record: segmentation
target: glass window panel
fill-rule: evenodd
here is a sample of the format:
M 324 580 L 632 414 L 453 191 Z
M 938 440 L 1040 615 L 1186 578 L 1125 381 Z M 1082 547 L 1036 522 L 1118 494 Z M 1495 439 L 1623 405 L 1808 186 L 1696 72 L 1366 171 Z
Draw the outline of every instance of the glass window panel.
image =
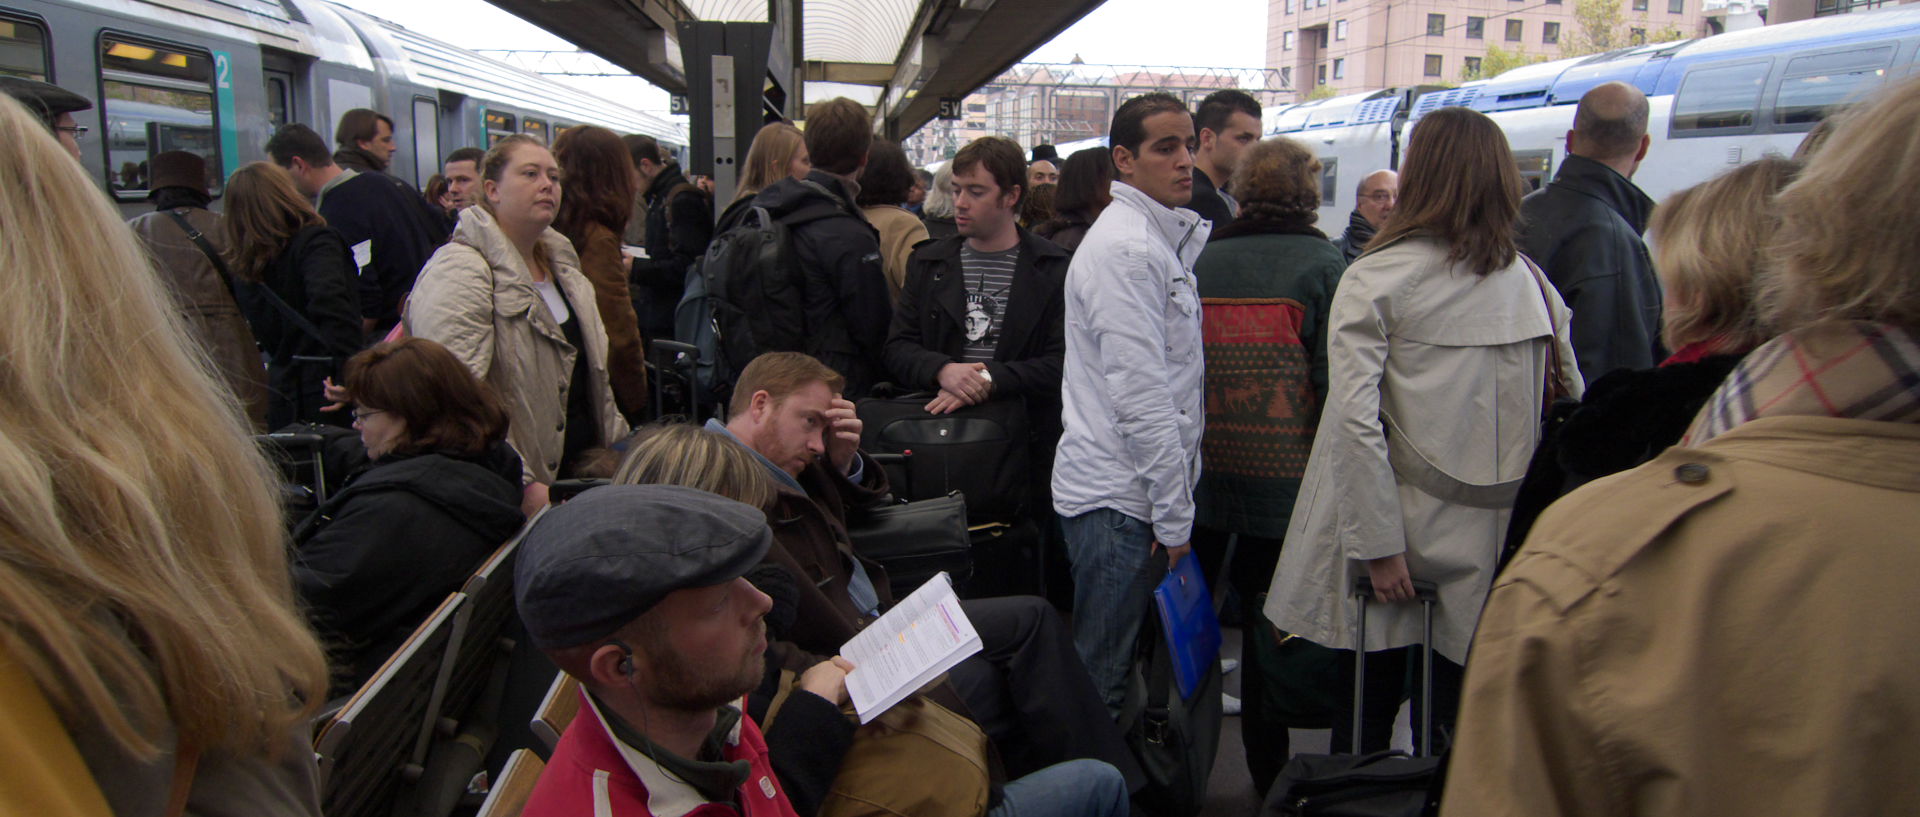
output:
M 548 141 L 548 126 L 546 122 L 531 118 L 525 118 L 523 122 L 523 133 L 532 136 L 545 145 Z
M 1445 30 L 1445 14 L 1427 14 L 1427 34 L 1430 36 L 1439 36 L 1444 34 Z
M 1322 201 L 1323 206 L 1332 206 L 1335 200 L 1334 195 L 1337 184 L 1337 158 L 1328 157 L 1321 160 L 1323 164 L 1323 170 L 1321 182 L 1321 188 L 1323 196 Z
M 1516 20 L 1510 19 L 1505 22 L 1505 40 L 1512 42 L 1517 42 L 1522 40 L 1524 36 L 1524 22 L 1520 20 Z
M 1880 84 L 1885 78 L 1887 64 L 1894 48 L 1885 47 L 1794 59 L 1788 64 L 1787 75 L 1778 92 L 1774 117 L 1777 124 L 1810 124 L 1825 118 L 1836 107 L 1855 100 Z
M 0 75 L 14 76 L 41 81 L 48 81 L 50 75 L 47 49 L 44 30 L 39 26 L 29 22 L 0 18 Z
M 1694 70 L 1685 77 L 1675 96 L 1672 126 L 1675 131 L 1750 127 L 1753 123 L 1753 114 L 1770 66 L 1766 61 L 1741 65 Z
M 208 186 L 217 196 L 225 176 L 220 154 L 212 88 L 212 62 L 209 56 L 163 46 L 106 39 L 102 41 L 102 115 L 107 125 L 102 137 L 107 148 L 104 176 L 107 188 L 120 200 L 139 200 L 147 195 L 151 159 L 158 154 L 177 149 L 197 154 L 206 160 L 209 175 Z
M 1466 31 L 1467 38 L 1472 39 L 1484 39 L 1485 18 L 1471 16 L 1467 18 Z
M 1429 54 L 1424 56 L 1424 76 L 1433 77 L 1437 77 L 1441 75 L 1443 66 L 1443 60 L 1441 55 L 1433 54 Z
M 1556 22 L 1547 22 L 1543 24 L 1542 37 L 1543 44 L 1557 44 L 1560 33 L 1560 23 Z

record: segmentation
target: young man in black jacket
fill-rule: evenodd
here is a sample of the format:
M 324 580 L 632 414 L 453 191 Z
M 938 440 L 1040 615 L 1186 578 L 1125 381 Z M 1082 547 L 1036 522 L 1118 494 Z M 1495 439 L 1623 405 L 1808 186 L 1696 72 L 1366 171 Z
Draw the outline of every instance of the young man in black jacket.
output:
M 803 277 L 803 309 L 807 341 L 804 351 L 846 377 L 844 395 L 853 401 L 865 396 L 872 385 L 883 378 L 882 352 L 892 309 L 877 232 L 857 208 L 858 179 L 865 166 L 872 139 L 871 117 L 860 103 L 842 97 L 815 104 L 808 112 L 805 140 L 814 168 L 804 180 L 782 179 L 760 191 L 754 203 L 778 217 L 820 210 L 830 211 L 825 217 L 811 217 L 792 226 L 796 259 Z
M 642 181 L 644 191 L 647 257 L 633 259 L 631 273 L 632 295 L 641 333 L 650 341 L 657 338 L 673 339 L 673 313 L 683 294 L 688 269 L 705 253 L 713 237 L 714 218 L 710 199 L 685 178 L 678 164 L 672 162 L 652 136 L 630 135 L 623 138 Z

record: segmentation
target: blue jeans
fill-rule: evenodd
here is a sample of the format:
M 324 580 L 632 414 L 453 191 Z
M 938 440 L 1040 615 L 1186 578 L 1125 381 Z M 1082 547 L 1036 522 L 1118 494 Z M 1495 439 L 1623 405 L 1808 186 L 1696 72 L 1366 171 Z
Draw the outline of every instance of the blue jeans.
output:
M 1102 508 L 1062 520 L 1075 588 L 1073 628 L 1074 645 L 1111 714 L 1118 716 L 1125 696 L 1128 673 L 1136 651 L 1142 617 L 1147 614 L 1153 584 L 1140 578 L 1149 565 L 1154 535 L 1150 524 L 1112 509 Z
M 1004 786 L 1001 802 L 987 813 L 987 817 L 1129 817 L 1130 805 L 1127 784 L 1119 771 L 1111 765 L 1097 760 L 1079 759 L 1050 766 L 1010 782 Z

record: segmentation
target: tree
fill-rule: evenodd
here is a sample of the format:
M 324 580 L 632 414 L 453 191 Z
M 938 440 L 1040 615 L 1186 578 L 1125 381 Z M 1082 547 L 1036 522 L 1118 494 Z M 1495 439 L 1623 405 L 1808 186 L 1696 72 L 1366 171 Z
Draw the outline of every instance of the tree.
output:
M 1514 68 L 1543 62 L 1547 59 L 1547 55 L 1528 55 L 1522 47 L 1510 51 L 1503 49 L 1496 44 L 1489 44 L 1487 50 L 1481 60 L 1478 71 L 1474 71 L 1463 65 L 1460 75 L 1461 81 L 1470 81 L 1497 76 Z
M 1323 84 L 1318 84 L 1313 89 L 1306 97 L 1307 100 L 1317 100 L 1333 98 L 1337 95 L 1336 91 L 1331 85 Z
M 1574 24 L 1571 31 L 1564 35 L 1561 44 L 1561 57 L 1567 58 L 1599 53 L 1623 47 L 1627 44 L 1625 18 L 1622 8 L 1622 0 L 1574 0 Z

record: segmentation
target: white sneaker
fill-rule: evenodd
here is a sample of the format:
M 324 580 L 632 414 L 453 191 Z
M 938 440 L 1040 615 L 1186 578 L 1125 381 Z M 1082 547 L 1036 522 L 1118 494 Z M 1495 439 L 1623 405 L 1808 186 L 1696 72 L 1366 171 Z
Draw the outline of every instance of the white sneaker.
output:
M 1223 716 L 1237 716 L 1241 714 L 1242 710 L 1242 702 L 1238 697 L 1228 694 L 1223 693 L 1222 710 Z
M 1223 658 L 1221 661 L 1221 671 L 1222 675 L 1231 674 L 1241 666 L 1241 662 L 1237 659 L 1229 658 Z

